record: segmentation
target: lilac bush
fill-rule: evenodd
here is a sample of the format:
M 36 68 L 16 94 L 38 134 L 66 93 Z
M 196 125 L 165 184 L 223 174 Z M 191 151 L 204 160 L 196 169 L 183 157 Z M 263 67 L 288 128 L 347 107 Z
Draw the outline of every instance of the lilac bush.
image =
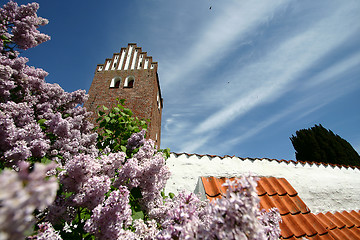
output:
M 54 169 L 51 173 L 44 171 L 54 167 L 55 162 L 45 166 L 36 162 L 44 162 L 48 163 L 54 160 L 62 167 L 68 160 L 82 153 L 97 154 L 98 151 L 95 146 L 97 134 L 92 131 L 92 126 L 86 119 L 89 114 L 80 106 L 86 99 L 85 91 L 78 91 L 71 93 L 67 93 L 57 84 L 49 84 L 44 81 L 47 74 L 44 70 L 27 66 L 28 59 L 19 56 L 18 49 L 26 50 L 50 39 L 47 35 L 40 33 L 36 28 L 47 23 L 47 20 L 37 16 L 36 12 L 39 6 L 36 2 L 20 6 L 11 0 L 0 9 L 0 164 L 0 170 L 9 167 L 16 171 L 7 169 L 2 171 L 1 176 L 0 210 L 1 214 L 0 228 L 1 239 L 19 239 L 35 222 L 34 214 L 42 218 L 46 215 L 46 209 L 54 200 L 58 187 L 58 180 L 45 174 L 55 174 Z M 87 202 L 78 196 L 77 200 Z
M 0 48 L 1 52 L 4 48 L 14 48 L 14 46 L 8 46 L 9 40 L 19 48 L 25 50 L 37 46 L 37 45 L 50 39 L 48 35 L 41 33 L 37 30 L 38 26 L 46 25 L 48 22 L 48 20 L 37 16 L 36 13 L 39 7 L 38 3 L 29 3 L 28 5 L 24 5 L 18 6 L 18 4 L 11 1 L 4 5 L 0 12 L 0 20 L 2 24 L 0 29 L 2 37 L 0 42 L 1 46 Z
M 13 166 L 19 161 L 31 159 L 36 162 L 45 157 L 63 163 L 74 155 L 81 152 L 96 153 L 96 140 L 97 134 L 91 131 L 92 125 L 85 119 L 89 114 L 85 109 L 78 105 L 83 103 L 86 99 L 85 91 L 79 90 L 72 93 L 67 93 L 57 84 L 50 84 L 43 81 L 48 74 L 43 70 L 27 66 L 28 58 L 19 57 L 16 49 L 28 49 L 50 39 L 47 35 L 41 33 L 36 29 L 41 25 L 47 24 L 47 20 L 37 16 L 36 12 L 39 6 L 37 3 L 19 6 L 16 2 L 9 1 L 0 11 L 0 34 L 1 38 L 0 45 L 0 126 L 0 160 L 2 165 Z
M 28 239 L 200 239 L 275 239 L 279 237 L 279 213 L 273 209 L 262 214 L 259 210 L 259 200 L 256 193 L 256 178 L 245 177 L 232 182 L 227 182 L 228 190 L 224 198 L 211 203 L 199 200 L 198 196 L 182 192 L 174 197 L 168 197 L 161 193 L 170 175 L 166 162 L 165 154 L 157 150 L 153 141 L 145 138 L 146 132 L 146 122 L 132 116 L 131 110 L 123 108 L 123 101 L 107 112 L 99 112 L 99 136 L 87 120 L 90 114 L 81 105 L 87 98 L 85 91 L 80 90 L 70 93 L 66 92 L 57 84 L 45 83 L 46 71 L 27 66 L 28 59 L 19 56 L 19 49 L 26 50 L 50 39 L 47 35 L 39 32 L 38 27 L 49 22 L 37 15 L 38 4 L 19 5 L 11 0 L 0 9 L 0 239 L 23 239 L 27 235 L 31 235 Z
M 156 151 L 153 140 L 147 140 L 142 137 L 137 140 L 143 143 L 129 158 L 124 152 L 112 153 L 109 148 L 98 154 L 78 154 L 67 160 L 58 176 L 62 189 L 62 194 L 58 196 L 54 204 L 49 207 L 47 219 L 60 231 L 59 224 L 66 222 L 69 226 L 71 238 L 75 238 L 76 233 L 85 231 L 100 239 L 113 239 L 114 236 L 128 238 L 146 234 L 146 232 L 153 233 L 150 220 L 141 225 L 138 219 L 133 228 L 135 233 L 128 229 L 132 224 L 132 219 L 148 217 L 153 201 L 162 202 L 160 191 L 164 188 L 170 173 L 167 167 L 162 153 Z M 136 226 L 142 227 L 142 230 L 136 230 Z M 120 216 L 126 219 L 120 221 Z M 128 140 L 133 142 L 134 137 Z M 115 218 L 109 221 L 111 217 Z
M 54 168 L 56 164 L 50 164 L 46 166 L 37 162 L 30 173 L 29 168 L 29 163 L 25 162 L 19 162 L 19 172 L 6 169 L 0 174 L 0 239 L 24 239 L 24 232 L 29 231 L 34 224 L 36 219 L 33 215 L 35 209 L 42 211 L 54 201 L 58 188 L 58 184 L 55 177 L 44 178 L 48 172 Z

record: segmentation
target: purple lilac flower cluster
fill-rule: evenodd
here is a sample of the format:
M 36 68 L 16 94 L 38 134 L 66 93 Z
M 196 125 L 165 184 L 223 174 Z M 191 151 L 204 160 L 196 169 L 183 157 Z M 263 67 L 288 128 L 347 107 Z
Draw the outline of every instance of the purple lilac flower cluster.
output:
M 31 239 L 38 240 L 62 240 L 61 235 L 60 237 L 59 232 L 54 229 L 52 225 L 48 222 L 45 222 L 38 225 L 39 228 L 38 233 L 36 236 L 34 236 L 28 237 L 29 240 Z
M 134 149 L 139 147 L 145 143 L 145 134 L 146 132 L 143 128 L 140 132 L 132 134 L 130 138 L 128 139 L 127 144 L 127 149 L 134 150 Z
M 153 207 L 153 203 L 162 199 L 160 192 L 165 186 L 166 182 L 170 176 L 170 172 L 168 168 L 165 164 L 165 159 L 162 153 L 157 151 L 153 140 L 144 140 L 142 145 L 137 153 L 132 158 L 128 159 L 118 172 L 118 177 L 115 181 L 115 187 L 122 185 L 126 186 L 130 189 L 137 187 L 141 188 L 142 197 L 141 201 L 145 210 L 149 211 Z
M 281 216 L 277 208 L 273 208 L 268 210 L 268 212 L 264 210 L 265 211 L 262 211 L 260 217 L 259 215 L 259 219 L 260 223 L 264 226 L 266 237 L 267 235 L 267 239 L 272 240 L 280 239 L 279 238 L 280 234 L 280 230 L 279 223 L 280 222 L 282 221 Z
M 279 212 L 275 208 L 268 212 L 260 213 L 259 206 L 259 199 L 256 193 L 257 178 L 248 176 L 236 180 L 225 182 L 228 189 L 225 197 L 208 204 L 199 200 L 196 195 L 181 193 L 172 200 L 167 200 L 164 205 L 162 210 L 165 220 L 161 222 L 163 230 L 157 235 L 157 239 L 161 240 L 180 239 L 245 239 L 264 240 L 268 239 L 273 240 L 278 239 L 280 235 L 279 224 L 281 220 Z
M 6 169 L 0 174 L 0 239 L 23 239 L 24 237 L 23 233 L 31 228 L 35 222 L 33 215 L 34 209 L 43 210 L 54 201 L 58 187 L 57 179 L 54 177 L 45 178 L 48 171 L 54 168 L 56 164 L 51 164 L 46 166 L 42 164 L 35 164 L 31 173 L 28 168 L 29 164 L 26 162 L 20 162 L 18 172 Z
M 89 232 L 94 234 L 97 238 L 102 239 L 118 239 L 122 235 L 124 235 L 127 228 L 132 222 L 130 205 L 129 204 L 129 192 L 127 188 L 121 185 L 118 190 L 111 192 L 109 197 L 105 201 L 103 204 L 99 204 L 93 211 L 91 218 L 85 223 L 85 230 Z
M 93 155 L 80 154 L 67 161 L 64 167 L 64 171 L 59 174 L 59 178 L 65 192 L 69 192 L 73 193 L 71 201 L 66 203 L 70 206 L 76 206 L 85 207 L 91 210 L 103 202 L 105 198 L 105 194 L 109 191 L 111 183 L 111 178 L 113 178 L 117 169 L 121 166 L 125 159 L 125 153 L 120 152 L 118 153 L 111 153 L 108 155 L 102 155 L 100 158 Z
M 258 219 L 260 215 L 259 206 L 259 199 L 256 192 L 257 178 L 251 176 L 239 178 L 233 181 L 227 181 L 224 185 L 228 187 L 228 190 L 225 197 L 217 200 L 211 206 L 210 211 L 214 218 L 210 226 L 212 238 L 217 239 L 267 239 L 263 226 Z
M 123 230 L 131 224 L 131 211 L 129 211 L 129 194 L 130 190 L 136 187 L 140 188 L 142 196 L 140 200 L 143 210 L 150 212 L 156 203 L 162 202 L 162 198 L 160 192 L 165 186 L 166 181 L 170 174 L 162 154 L 156 150 L 153 140 L 143 140 L 143 144 L 132 158 L 126 160 L 126 154 L 122 152 L 116 153 L 111 153 L 97 157 L 97 155 L 83 154 L 77 155 L 67 161 L 64 167 L 64 171 L 60 173 L 59 178 L 65 192 L 73 193 L 71 197 L 67 199 L 58 198 L 55 204 L 49 208 L 49 214 L 48 219 L 55 224 L 57 219 L 62 218 L 72 220 L 74 216 L 72 212 L 75 207 L 85 207 L 93 212 L 91 218 L 87 223 L 85 229 L 90 232 L 98 235 L 105 239 L 109 236 L 114 237 L 115 233 L 128 239 L 137 238 L 137 236 L 149 234 L 153 237 L 158 231 L 153 221 L 150 221 L 145 223 L 138 220 L 134 226 L 140 227 L 134 233 Z M 103 223 L 104 219 L 114 217 L 116 214 L 125 218 L 122 221 L 114 219 L 114 223 L 109 225 L 109 220 Z M 113 182 L 113 188 L 118 189 L 110 193 L 110 196 L 106 199 L 105 194 L 110 190 L 111 182 Z M 109 228 L 105 231 L 105 225 Z M 110 211 L 110 206 L 114 208 Z M 97 229 L 101 229 L 100 233 Z
M 38 17 L 36 13 L 40 5 L 36 3 L 29 3 L 28 5 L 24 5 L 18 6 L 18 4 L 10 0 L 10 2 L 4 5 L 0 12 L 0 20 L 2 23 L 0 30 L 0 34 L 5 36 L 9 39 L 16 43 L 17 47 L 25 50 L 36 46 L 50 39 L 48 35 L 40 33 L 37 29 L 40 26 L 48 24 L 48 20 L 40 17 Z M 0 42 L 0 51 L 2 51 L 3 43 L 4 42 Z
M 207 226 L 213 220 L 212 216 L 208 210 L 208 203 L 200 200 L 196 195 L 192 193 L 188 194 L 181 192 L 175 198 L 171 199 L 167 199 L 164 204 L 162 211 L 163 216 L 161 217 L 164 219 L 159 219 L 163 229 L 156 238 L 160 240 L 181 239 L 198 239 L 199 231 L 203 231 L 206 232 L 210 230 Z
M 14 2 L 10 1 L 0 9 L 0 35 L 2 36 L 0 44 L 0 137 L 0 160 L 11 166 L 15 165 L 19 161 L 25 160 L 31 157 L 40 158 L 46 156 L 55 160 L 63 159 L 62 163 L 80 152 L 93 153 L 97 151 L 95 147 L 97 134 L 91 131 L 92 125 L 85 119 L 90 113 L 78 105 L 83 103 L 86 99 L 85 91 L 79 90 L 72 93 L 67 93 L 57 84 L 46 83 L 44 79 L 47 74 L 44 70 L 27 66 L 28 59 L 16 56 L 10 57 L 8 53 L 12 51 L 5 51 L 4 47 L 12 43 L 17 47 L 24 49 L 31 48 L 51 38 L 37 30 L 38 26 L 46 24 L 47 20 L 37 16 L 36 12 L 39 6 L 35 3 L 19 6 Z M 9 42 L 5 44 L 4 39 Z
M 149 221 L 145 222 L 141 219 L 137 219 L 133 222 L 133 226 L 135 229 L 135 239 L 150 240 L 156 239 L 157 234 L 158 236 L 159 230 L 157 224 L 157 223 L 154 219 Z

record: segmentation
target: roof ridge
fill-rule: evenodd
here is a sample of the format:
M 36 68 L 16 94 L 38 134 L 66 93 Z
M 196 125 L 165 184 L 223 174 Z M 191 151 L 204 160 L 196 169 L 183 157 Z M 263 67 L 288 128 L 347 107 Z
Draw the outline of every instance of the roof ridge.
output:
M 178 156 L 183 155 L 187 155 L 188 157 L 192 156 L 203 157 L 209 157 L 213 158 L 217 157 L 221 159 L 228 158 L 238 158 L 242 160 L 251 160 L 253 161 L 258 160 L 262 160 L 275 161 L 279 163 L 284 162 L 288 164 L 290 163 L 294 163 L 296 165 L 301 164 L 306 165 L 304 164 L 315 165 L 320 166 L 321 165 L 325 167 L 329 166 L 333 167 L 344 168 L 349 169 L 347 168 L 355 169 L 355 168 L 360 170 L 360 166 L 345 165 L 328 163 L 321 162 L 307 161 L 291 160 L 268 158 L 261 158 L 243 157 L 239 157 L 234 155 L 232 156 L 228 155 L 218 156 L 220 155 L 207 154 L 187 153 L 183 152 L 183 153 L 170 152 Z

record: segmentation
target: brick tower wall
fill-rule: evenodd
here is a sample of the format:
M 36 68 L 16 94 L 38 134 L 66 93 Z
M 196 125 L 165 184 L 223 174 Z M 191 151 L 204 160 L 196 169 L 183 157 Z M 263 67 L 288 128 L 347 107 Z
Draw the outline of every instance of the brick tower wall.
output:
M 136 44 L 129 44 L 126 48 L 122 48 L 120 53 L 115 53 L 111 59 L 106 59 L 105 63 L 97 65 L 94 78 L 90 88 L 88 101 L 84 105 L 89 111 L 94 112 L 90 120 L 95 124 L 95 119 L 97 118 L 96 107 L 104 105 L 110 108 L 116 104 L 116 98 L 122 99 L 126 99 L 125 106 L 131 110 L 135 116 L 144 119 L 150 119 L 148 126 L 147 138 L 153 139 L 158 147 L 160 146 L 161 126 L 161 117 L 163 104 L 157 71 L 157 62 L 152 62 L 152 57 L 148 57 L 146 52 L 142 52 L 140 47 L 137 47 Z M 115 86 L 117 80 L 121 80 L 119 86 Z M 132 87 L 131 86 L 131 80 L 134 80 Z

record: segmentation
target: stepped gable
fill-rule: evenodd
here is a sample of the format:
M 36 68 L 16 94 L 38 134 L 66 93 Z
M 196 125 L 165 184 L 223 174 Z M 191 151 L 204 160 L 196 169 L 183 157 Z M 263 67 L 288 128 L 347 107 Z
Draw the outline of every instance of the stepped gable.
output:
M 96 68 L 96 72 L 106 71 L 111 70 L 140 70 L 153 69 L 157 70 L 158 64 L 157 62 L 153 62 L 151 56 L 147 56 L 147 52 L 143 52 L 141 47 L 137 47 L 137 43 L 129 43 L 127 47 L 121 49 L 119 53 L 114 53 L 112 58 L 107 58 L 104 64 L 98 64 Z

